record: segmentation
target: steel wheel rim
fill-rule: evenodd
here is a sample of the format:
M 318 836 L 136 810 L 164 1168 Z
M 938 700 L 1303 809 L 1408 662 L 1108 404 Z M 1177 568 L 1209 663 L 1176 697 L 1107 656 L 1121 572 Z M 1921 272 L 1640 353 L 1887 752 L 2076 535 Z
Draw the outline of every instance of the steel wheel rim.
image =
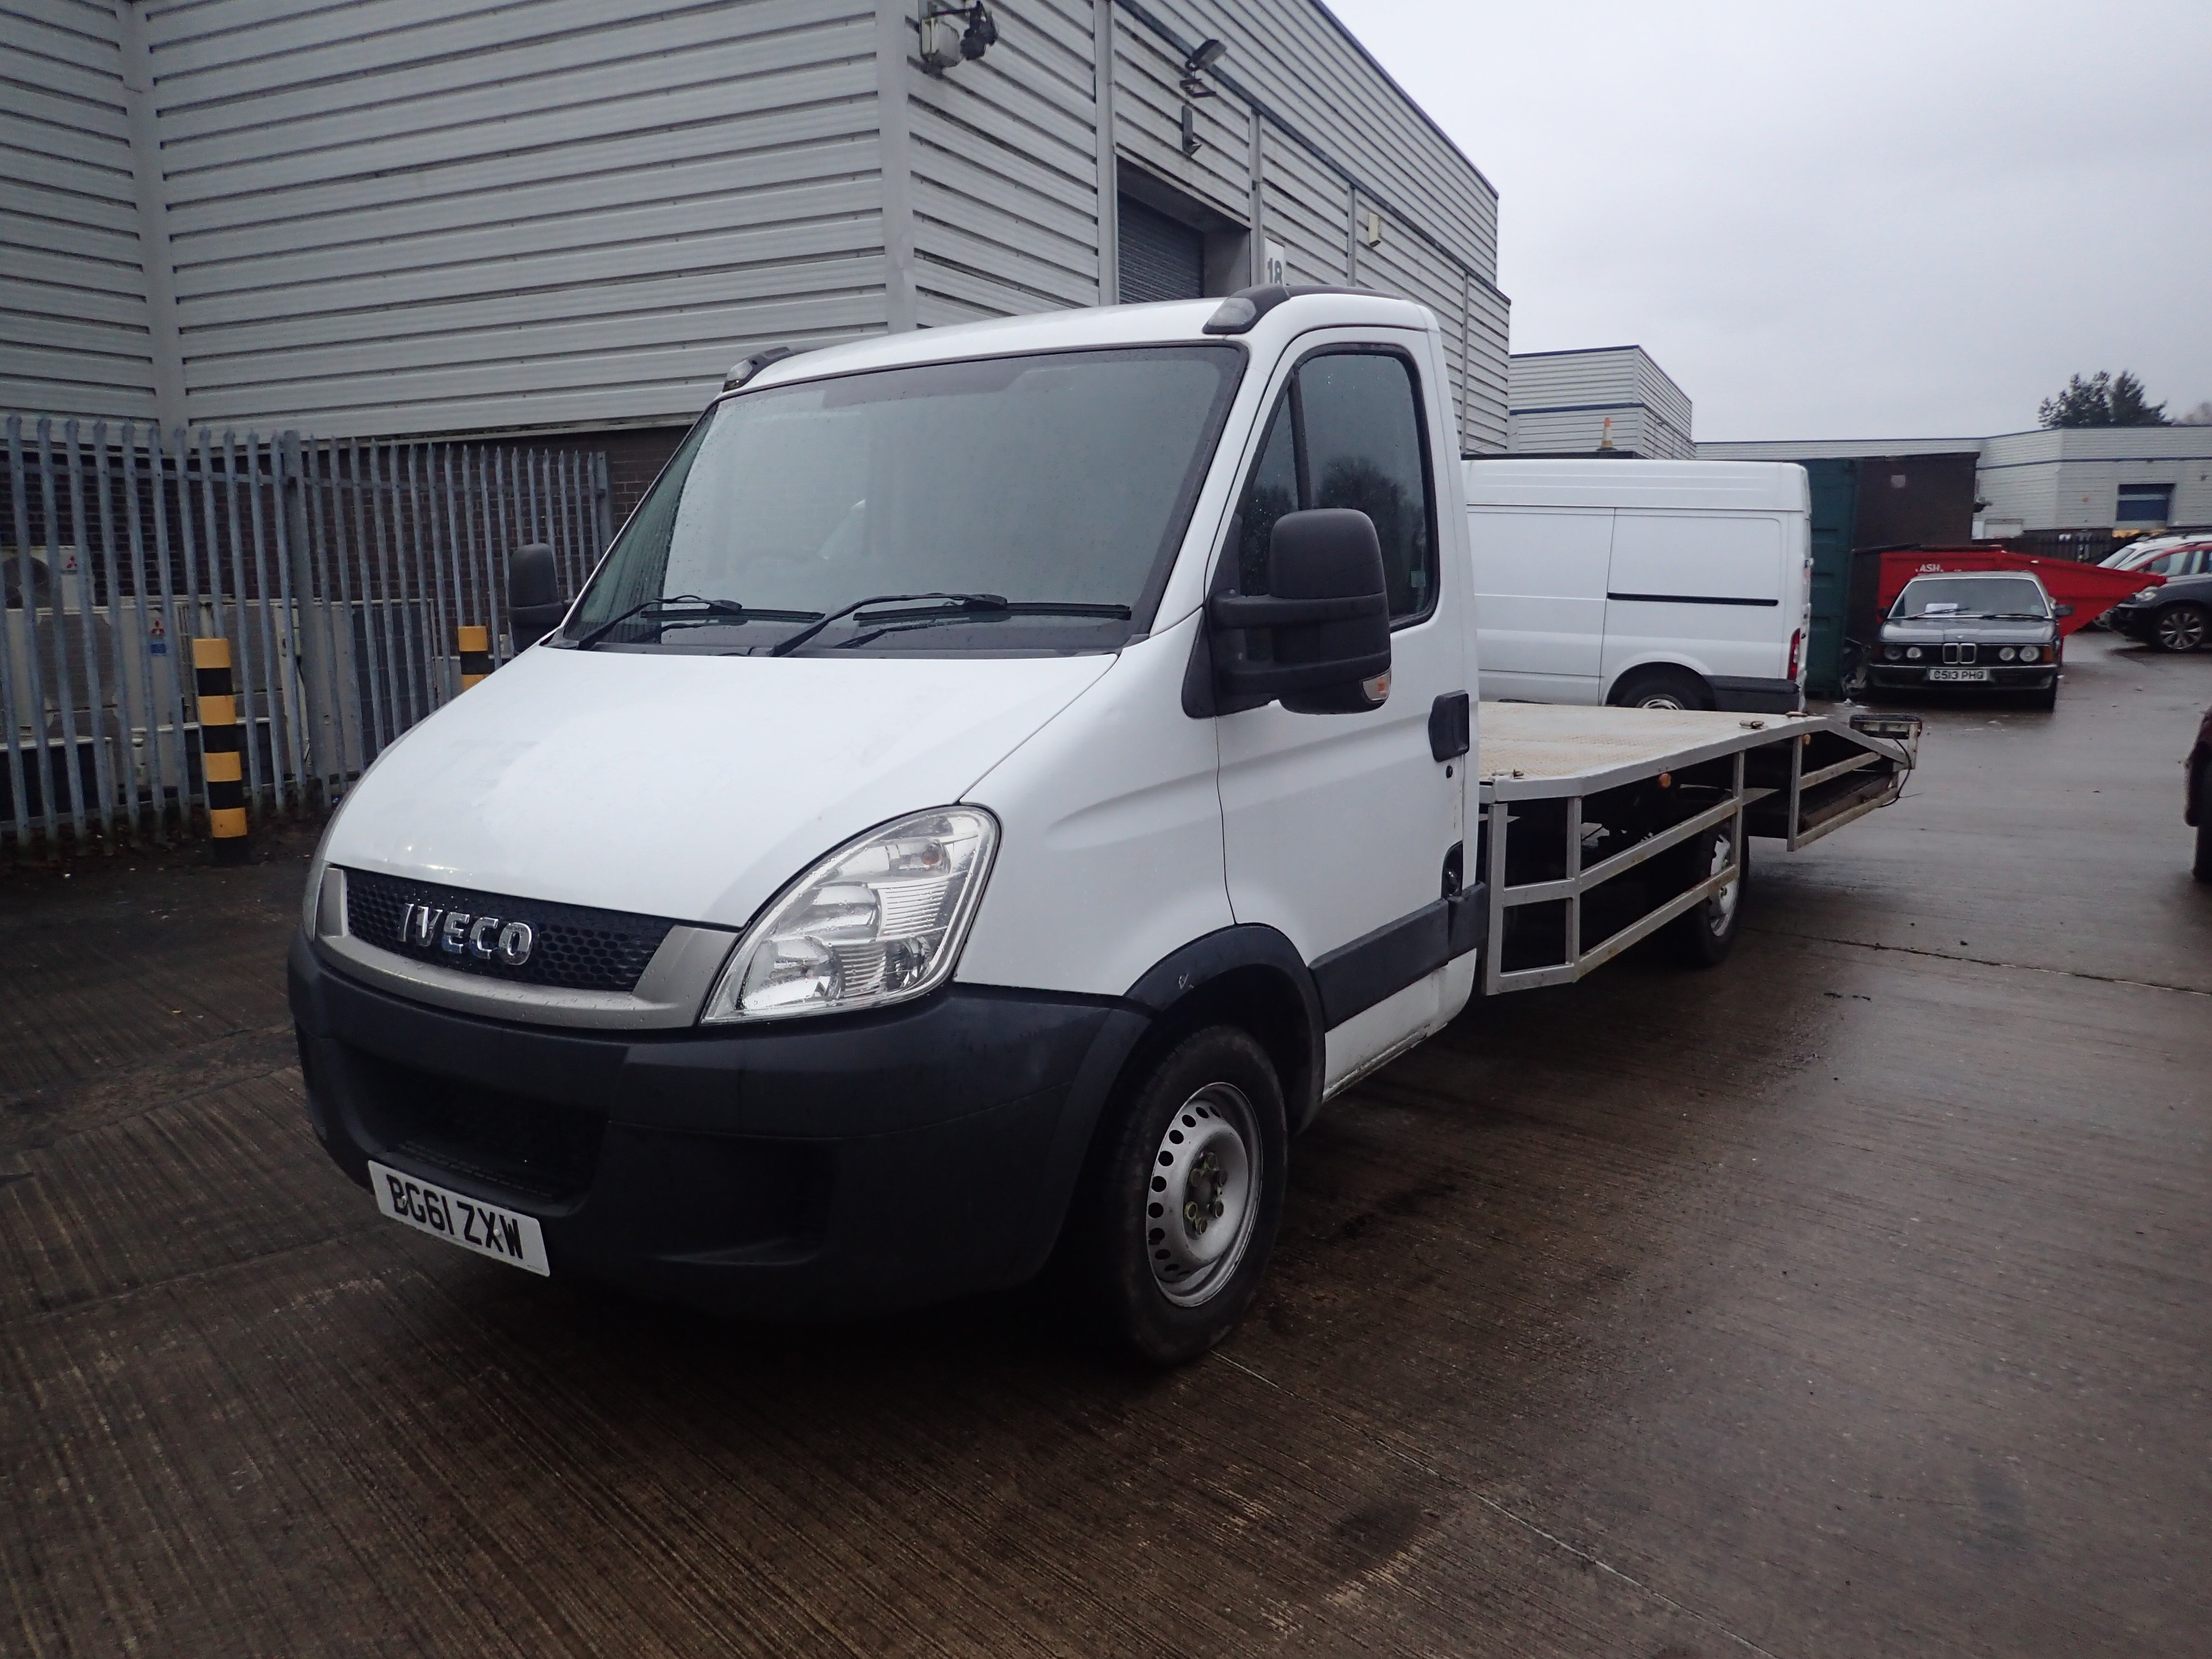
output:
M 1154 1153 L 1144 1199 L 1145 1253 L 1156 1285 L 1164 1297 L 1178 1306 L 1197 1306 L 1212 1298 L 1233 1279 L 1251 1237 L 1258 1211 L 1261 1158 L 1256 1118 L 1248 1097 L 1233 1085 L 1218 1081 L 1196 1091 L 1176 1110 Z
M 1665 692 L 1656 692 L 1640 700 L 1635 706 L 1644 708 L 1674 711 L 1686 711 L 1688 706 L 1675 694 Z
M 2203 614 L 2185 607 L 2178 607 L 2161 615 L 2159 620 L 2160 642 L 2170 649 L 2179 651 L 2197 649 L 2203 641 L 2204 621 Z
M 1706 903 L 1706 924 L 1716 937 L 1724 936 L 1732 926 L 1741 889 L 1741 871 L 1716 890 Z M 1711 846 L 1708 877 L 1718 874 L 1729 868 L 1733 850 L 1733 833 L 1725 828 L 1718 831 Z

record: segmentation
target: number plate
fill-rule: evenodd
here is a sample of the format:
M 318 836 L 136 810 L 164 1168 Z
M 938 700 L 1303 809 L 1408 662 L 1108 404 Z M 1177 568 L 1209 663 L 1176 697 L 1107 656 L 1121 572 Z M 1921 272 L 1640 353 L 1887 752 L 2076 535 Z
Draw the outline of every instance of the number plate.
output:
M 371 1161 L 368 1164 L 378 1209 L 386 1217 L 479 1254 L 543 1276 L 550 1276 L 538 1221 L 533 1218 L 455 1193 Z
M 1990 672 L 1988 668 L 1951 668 L 1937 667 L 1929 670 L 1928 678 L 1930 682 L 1954 683 L 1982 683 L 1990 680 Z

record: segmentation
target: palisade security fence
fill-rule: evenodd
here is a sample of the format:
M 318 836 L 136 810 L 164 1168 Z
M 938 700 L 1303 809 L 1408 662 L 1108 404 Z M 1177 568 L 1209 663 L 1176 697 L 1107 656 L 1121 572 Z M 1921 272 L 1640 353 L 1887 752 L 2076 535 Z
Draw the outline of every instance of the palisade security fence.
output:
M 190 832 L 204 799 L 190 641 L 221 635 L 231 645 L 249 815 L 319 811 L 393 738 L 460 692 L 456 629 L 486 626 L 501 660 L 516 647 L 506 631 L 507 565 L 514 549 L 538 542 L 552 546 L 566 592 L 574 593 L 611 538 L 605 455 L 475 444 L 274 437 L 9 416 L 0 492 L 0 841 L 16 856 Z

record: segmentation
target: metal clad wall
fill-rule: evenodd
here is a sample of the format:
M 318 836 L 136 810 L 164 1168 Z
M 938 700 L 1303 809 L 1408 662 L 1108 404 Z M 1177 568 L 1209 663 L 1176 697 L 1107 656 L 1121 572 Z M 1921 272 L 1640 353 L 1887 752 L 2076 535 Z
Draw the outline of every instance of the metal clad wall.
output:
M 2212 524 L 2212 428 L 2195 427 L 2077 428 L 2001 434 L 1983 441 L 1977 488 L 1987 505 L 1984 517 L 2020 519 L 2029 530 L 2111 526 L 2114 522 L 2118 485 L 2126 483 L 2173 484 L 2170 522 L 2183 525 Z
M 1119 153 L 1234 222 L 1243 224 L 1249 218 L 1249 142 L 1246 112 L 1238 101 L 1218 96 L 1194 102 L 1194 129 L 1201 145 L 1194 155 L 1186 157 L 1182 149 L 1181 110 L 1184 100 L 1178 87 L 1182 61 L 1156 33 L 1141 27 L 1125 13 L 1116 16 L 1115 138 Z
M 206 0 L 148 7 L 190 418 L 302 424 L 328 435 L 664 418 L 696 410 L 740 345 L 820 342 L 882 328 L 884 313 L 872 9 L 851 0 L 726 0 L 722 4 L 633 3 L 614 19 L 597 0 L 375 0 L 342 8 L 313 0 Z
M 1495 289 L 1496 192 L 1316 3 L 1277 0 L 1003 0 L 990 53 L 938 76 L 921 69 L 909 0 L 6 0 L 18 72 L 0 120 L 0 224 L 21 307 L 0 302 L 1 403 L 179 422 L 295 426 L 332 436 L 665 423 L 690 416 L 740 350 L 1095 301 L 1117 155 L 1241 230 L 1254 217 L 1255 125 L 1261 222 L 1302 282 L 1360 281 L 1426 303 L 1442 324 L 1468 451 L 1503 447 L 1506 302 Z M 1194 111 L 1195 153 L 1182 149 L 1182 54 L 1210 34 L 1230 46 Z M 1101 145 L 1098 46 L 1105 15 L 1115 142 Z M 1210 286 L 1243 280 L 1231 240 L 1208 246 Z M 1354 206 L 1382 214 L 1380 242 L 1354 246 Z
M 0 407 L 145 419 L 155 415 L 154 378 L 118 21 L 113 4 L 76 0 L 9 0 L 4 18 L 5 61 L 0 67 L 0 262 L 8 277 L 0 295 Z
M 1691 401 L 1639 346 L 1524 355 L 1511 359 L 1510 377 L 1510 447 L 1514 453 L 1585 453 L 1598 447 L 1609 417 L 1613 447 L 1650 458 L 1694 459 Z
M 1251 0 L 1158 0 L 1147 8 L 1189 43 L 1216 36 L 1229 45 L 1219 67 L 1368 188 L 1358 206 L 1382 212 L 1383 245 L 1348 249 L 1352 196 L 1341 175 L 1275 130 L 1263 133 L 1263 221 L 1267 235 L 1283 245 L 1295 276 L 1309 282 L 1352 280 L 1401 293 L 1434 311 L 1452 344 L 1455 390 L 1467 389 L 1462 444 L 1468 453 L 1494 453 L 1504 445 L 1505 299 L 1496 291 L 1497 191 L 1319 4 L 1259 4 Z M 1240 122 L 1222 122 L 1219 142 L 1221 210 L 1240 221 L 1247 215 L 1249 139 Z M 1470 306 L 1462 270 L 1471 270 L 1487 318 L 1462 343 L 1458 319 Z M 1201 165 L 1215 155 L 1206 118 L 1229 114 L 1225 98 L 1200 103 Z M 1158 58 L 1171 118 L 1181 100 L 1173 88 L 1181 64 L 1164 52 Z M 1139 149 L 1124 125 L 1122 151 L 1151 166 L 1158 163 L 1158 148 Z M 1163 136 L 1173 144 L 1180 129 L 1171 125 Z
M 942 76 L 929 76 L 910 55 L 906 65 L 919 322 L 934 325 L 1098 302 L 1096 94 L 1091 10 L 1081 0 L 1027 0 L 1018 7 L 994 8 L 1000 39 L 982 59 Z

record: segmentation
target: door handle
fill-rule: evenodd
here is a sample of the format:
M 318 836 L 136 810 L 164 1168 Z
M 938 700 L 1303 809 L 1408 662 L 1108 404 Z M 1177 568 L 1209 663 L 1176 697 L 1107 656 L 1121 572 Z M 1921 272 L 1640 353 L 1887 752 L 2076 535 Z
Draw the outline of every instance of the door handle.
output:
M 1432 757 L 1441 763 L 1469 752 L 1471 746 L 1471 707 L 1468 693 L 1462 690 L 1439 695 L 1434 699 L 1428 720 L 1428 732 Z

